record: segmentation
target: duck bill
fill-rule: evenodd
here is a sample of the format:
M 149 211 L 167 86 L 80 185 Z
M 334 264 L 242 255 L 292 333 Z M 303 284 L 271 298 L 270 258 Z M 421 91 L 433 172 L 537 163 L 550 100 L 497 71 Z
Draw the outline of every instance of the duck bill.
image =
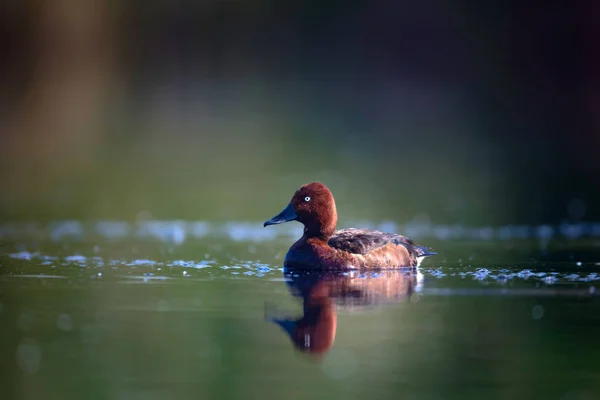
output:
M 290 203 L 283 211 L 276 216 L 265 222 L 263 226 L 266 227 L 266 226 L 279 224 L 296 220 L 298 217 L 294 210 L 293 205 Z

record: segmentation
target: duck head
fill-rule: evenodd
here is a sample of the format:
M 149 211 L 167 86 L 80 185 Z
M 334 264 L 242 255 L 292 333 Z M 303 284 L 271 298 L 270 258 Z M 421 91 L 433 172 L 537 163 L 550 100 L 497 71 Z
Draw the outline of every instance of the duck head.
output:
M 265 227 L 271 225 L 279 224 L 292 221 L 297 221 L 303 224 L 305 236 L 326 238 L 332 235 L 335 230 L 337 219 L 337 213 L 334 198 L 331 192 L 324 184 L 317 182 L 302 185 L 295 193 L 287 206 L 277 215 L 264 223 Z

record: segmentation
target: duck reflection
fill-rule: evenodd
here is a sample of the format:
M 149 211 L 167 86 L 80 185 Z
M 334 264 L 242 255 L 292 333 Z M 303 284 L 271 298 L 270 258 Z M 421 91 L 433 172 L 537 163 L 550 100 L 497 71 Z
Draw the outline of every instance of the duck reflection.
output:
M 321 272 L 309 271 L 298 269 L 286 269 L 284 275 L 293 295 L 301 298 L 303 302 L 303 314 L 301 318 L 297 319 L 278 318 L 267 315 L 267 319 L 279 325 L 288 335 L 297 350 L 315 355 L 325 354 L 333 345 L 336 334 L 338 310 L 349 312 L 379 307 L 400 302 L 406 299 L 413 293 L 420 290 L 422 275 L 413 269 L 401 270 L 390 270 L 360 273 L 356 272 L 339 272 L 335 271 Z

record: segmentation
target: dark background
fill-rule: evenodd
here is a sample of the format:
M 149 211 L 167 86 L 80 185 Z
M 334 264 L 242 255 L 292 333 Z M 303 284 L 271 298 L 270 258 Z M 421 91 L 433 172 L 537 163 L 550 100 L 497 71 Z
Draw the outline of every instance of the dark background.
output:
M 596 55 L 600 16 L 599 2 L 490 1 L 486 2 L 444 1 L 168 1 L 128 2 L 98 1 L 24 2 L 13 0 L 0 4 L 0 214 L 3 220 L 92 219 L 134 219 L 141 214 L 165 219 L 265 220 L 280 210 L 300 184 L 320 179 L 333 189 L 341 218 L 388 219 L 402 222 L 421 217 L 436 223 L 483 224 L 534 224 L 597 219 L 600 131 L 600 64 Z

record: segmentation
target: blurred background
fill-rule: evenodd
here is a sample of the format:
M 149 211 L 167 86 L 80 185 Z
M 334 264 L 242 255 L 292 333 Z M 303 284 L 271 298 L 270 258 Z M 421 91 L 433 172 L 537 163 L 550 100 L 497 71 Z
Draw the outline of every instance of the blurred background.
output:
M 266 387 L 282 394 L 272 398 L 397 398 L 400 392 L 405 399 L 599 399 L 600 301 L 597 290 L 600 240 L 600 71 L 600 2 L 596 1 L 331 0 L 111 0 L 1 0 L 0 5 L 0 349 L 0 399 L 121 399 L 226 398 L 263 399 Z M 299 357 L 285 333 L 264 318 L 266 302 L 300 313 L 303 305 L 291 296 L 279 269 L 292 238 L 274 239 L 287 229 L 297 238 L 299 223 L 265 230 L 261 223 L 281 211 L 299 185 L 317 180 L 327 183 L 336 198 L 341 226 L 361 221 L 406 234 L 440 253 L 425 263 L 423 291 L 401 304 L 356 314 L 340 312 L 335 345 L 320 364 Z M 550 241 L 554 229 L 543 224 L 558 225 L 568 238 L 577 238 L 588 226 L 592 241 Z M 436 241 L 408 226 L 431 223 Z M 49 225 L 50 241 L 36 227 Z M 532 230 L 540 240 L 525 241 Z M 474 246 L 472 237 L 485 239 Z
M 281 210 L 299 185 L 320 179 L 333 189 L 341 218 L 409 220 L 419 217 L 443 224 L 526 224 L 600 219 L 598 181 L 600 170 L 600 62 L 595 55 L 599 33 L 600 3 L 591 1 L 546 3 L 532 0 L 480 2 L 430 0 L 400 1 L 151 0 L 146 2 L 95 0 L 20 1 L 6 0 L 0 4 L 0 216 L 3 220 L 106 219 L 135 220 L 141 214 L 159 219 L 264 220 Z

